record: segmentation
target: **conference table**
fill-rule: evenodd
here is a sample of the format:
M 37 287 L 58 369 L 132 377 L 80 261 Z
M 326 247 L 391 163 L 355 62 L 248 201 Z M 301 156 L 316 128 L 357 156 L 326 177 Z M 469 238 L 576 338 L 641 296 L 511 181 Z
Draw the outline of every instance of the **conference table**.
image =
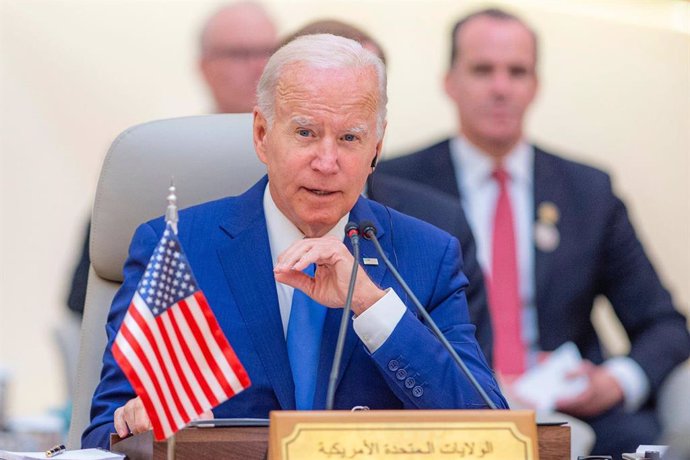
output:
M 179 460 L 206 459 L 243 460 L 261 460 L 266 458 L 268 443 L 268 427 L 261 426 L 257 427 L 219 427 L 209 428 L 187 427 L 176 434 L 174 438 L 174 459 Z M 540 460 L 562 460 L 570 458 L 570 427 L 566 424 L 537 424 L 538 450 Z M 114 443 L 111 450 L 126 454 L 130 460 L 168 460 L 168 450 L 172 447 L 167 441 L 154 442 L 150 433 L 145 434 Z

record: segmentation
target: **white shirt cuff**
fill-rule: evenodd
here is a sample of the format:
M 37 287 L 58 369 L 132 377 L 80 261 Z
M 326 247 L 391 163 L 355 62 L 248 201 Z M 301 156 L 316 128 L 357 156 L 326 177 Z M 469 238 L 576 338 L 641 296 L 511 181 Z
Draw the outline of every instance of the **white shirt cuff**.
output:
M 637 411 L 648 398 L 650 389 L 650 384 L 646 375 L 638 363 L 628 357 L 616 357 L 608 360 L 603 364 L 620 385 L 624 394 L 624 409 L 629 413 Z
M 370 353 L 374 353 L 390 336 L 405 312 L 406 308 L 394 289 L 388 288 L 385 295 L 361 314 L 353 319 L 353 327 L 356 333 L 368 349 Z

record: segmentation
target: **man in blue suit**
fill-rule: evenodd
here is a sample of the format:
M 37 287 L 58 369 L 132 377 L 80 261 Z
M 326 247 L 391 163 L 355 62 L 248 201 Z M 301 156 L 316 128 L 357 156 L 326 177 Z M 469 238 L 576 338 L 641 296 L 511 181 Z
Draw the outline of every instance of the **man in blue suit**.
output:
M 489 364 L 492 362 L 493 337 L 483 273 L 476 257 L 476 244 L 460 204 L 454 196 L 440 192 L 434 188 L 411 181 L 383 174 L 369 175 L 365 192 L 367 197 L 410 216 L 418 218 L 448 232 L 460 240 L 463 263 L 463 271 L 469 283 L 465 291 L 471 322 L 477 327 L 476 338 Z M 356 41 L 380 58 L 385 65 L 385 56 L 382 45 L 365 31 L 351 24 L 337 20 L 316 20 L 305 25 L 285 38 L 282 43 L 288 43 L 298 37 L 306 35 L 326 33 L 343 37 Z
M 479 260 L 487 274 L 495 340 L 493 359 L 499 373 L 513 377 L 536 363 L 540 352 L 552 351 L 565 342 L 574 342 L 586 360 L 578 374 L 588 376 L 588 386 L 579 396 L 558 402 L 557 409 L 589 422 L 598 436 L 594 452 L 611 454 L 618 459 L 623 451 L 634 451 L 638 444 L 654 442 L 661 428 L 654 412 L 655 395 L 670 372 L 688 357 L 690 341 L 684 318 L 676 311 L 637 238 L 622 201 L 614 195 L 608 175 L 599 170 L 552 155 L 523 140 L 523 118 L 537 91 L 537 46 L 535 33 L 515 16 L 493 9 L 477 12 L 458 22 L 453 31 L 451 65 L 445 80 L 445 90 L 456 106 L 460 121 L 458 135 L 413 154 L 381 163 L 379 171 L 438 188 L 460 199 L 477 241 Z M 605 359 L 590 318 L 593 302 L 597 295 L 607 296 L 630 338 L 631 348 L 628 356 Z
M 422 303 L 498 407 L 508 407 L 477 344 L 467 310 L 464 291 L 468 281 L 462 273 L 458 241 L 442 231 L 359 196 L 381 150 L 386 112 L 385 70 L 380 60 L 351 40 L 327 35 L 315 35 L 297 39 L 277 52 L 269 62 L 259 84 L 258 105 L 254 112 L 254 141 L 257 154 L 267 167 L 267 176 L 242 195 L 200 205 L 180 212 L 179 236 L 196 277 L 220 325 L 250 377 L 253 386 L 213 410 L 216 417 L 267 417 L 270 410 L 323 408 L 329 372 L 353 259 L 342 232 L 347 221 L 371 221 L 376 225 L 380 241 Z M 353 314 L 335 395 L 335 407 L 342 410 L 362 405 L 375 409 L 414 408 L 485 408 L 485 404 L 434 336 L 418 318 L 413 306 L 383 264 L 371 263 L 379 258 L 370 242 L 362 242 L 362 258 L 370 263 L 360 268 L 353 298 Z M 112 357 L 111 346 L 137 284 L 165 226 L 160 218 L 137 228 L 124 269 L 124 284 L 114 299 L 106 328 L 109 340 L 101 380 L 93 396 L 91 424 L 83 435 L 83 446 L 107 446 L 108 435 L 114 429 L 121 435 L 144 432 L 151 427 L 148 415 Z M 309 328 L 293 331 L 299 315 L 311 316 Z M 310 297 L 311 303 L 293 303 L 298 296 L 296 289 Z M 302 272 L 315 264 L 314 275 Z M 311 346 L 299 341 L 316 339 Z M 296 345 L 300 354 L 291 353 Z

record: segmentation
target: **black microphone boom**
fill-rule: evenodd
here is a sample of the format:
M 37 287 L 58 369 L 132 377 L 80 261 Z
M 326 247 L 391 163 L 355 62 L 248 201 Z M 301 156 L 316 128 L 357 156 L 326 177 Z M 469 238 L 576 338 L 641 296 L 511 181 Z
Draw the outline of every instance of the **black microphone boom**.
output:
M 421 304 L 418 299 L 385 254 L 376 236 L 376 228 L 373 223 L 364 220 L 360 225 L 360 230 L 365 239 L 371 240 L 380 256 L 397 281 L 401 286 L 408 296 L 413 302 L 426 323 L 434 334 L 450 354 L 455 362 L 487 405 L 492 409 L 497 409 L 497 407 L 474 377 L 462 359 L 445 337 L 424 307 Z
M 345 304 L 343 308 L 342 316 L 333 361 L 331 372 L 329 378 L 329 382 L 327 390 L 326 410 L 332 410 L 333 408 L 335 387 L 337 382 L 340 363 L 342 357 L 347 330 L 356 278 L 359 266 L 358 262 L 359 256 L 359 228 L 357 224 L 353 222 L 349 222 L 345 228 L 345 235 L 350 238 L 352 244 L 354 260 Z

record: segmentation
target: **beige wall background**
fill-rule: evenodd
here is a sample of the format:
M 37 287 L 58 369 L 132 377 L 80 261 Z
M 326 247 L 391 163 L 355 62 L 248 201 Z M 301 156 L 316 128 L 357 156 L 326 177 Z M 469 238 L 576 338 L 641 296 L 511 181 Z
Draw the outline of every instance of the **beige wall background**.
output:
M 65 380 L 52 332 L 66 313 L 65 301 L 69 279 L 78 253 L 102 159 L 111 140 L 126 127 L 153 119 L 205 113 L 212 107 L 195 67 L 197 33 L 201 22 L 219 3 L 206 1 L 118 0 L 0 0 L 0 364 L 12 372 L 10 411 L 13 415 L 37 414 L 62 403 L 65 396 Z M 631 216 L 649 253 L 680 307 L 687 311 L 690 298 L 690 18 L 688 2 L 619 0 L 601 1 L 526 0 L 518 2 L 494 1 L 524 16 L 541 35 L 541 93 L 529 117 L 529 138 L 567 155 L 606 168 L 613 174 L 615 187 L 629 205 Z M 447 64 L 449 28 L 455 18 L 484 4 L 476 1 L 414 0 L 306 0 L 266 2 L 284 34 L 315 18 L 337 17 L 361 25 L 382 42 L 389 58 L 389 125 L 385 150 L 388 157 L 421 146 L 454 131 L 455 114 L 442 93 L 441 80 Z M 615 349 L 624 350 L 624 342 L 612 342 Z

